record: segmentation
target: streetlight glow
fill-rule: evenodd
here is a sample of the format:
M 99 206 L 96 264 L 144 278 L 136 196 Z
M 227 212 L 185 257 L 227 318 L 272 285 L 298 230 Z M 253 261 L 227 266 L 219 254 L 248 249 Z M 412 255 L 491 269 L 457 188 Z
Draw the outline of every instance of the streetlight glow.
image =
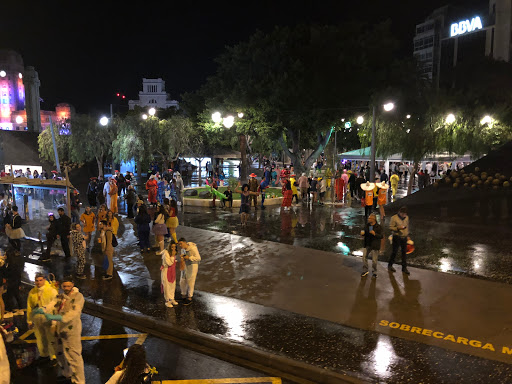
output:
M 394 103 L 390 102 L 383 105 L 384 110 L 388 112 L 394 109 Z
M 100 121 L 99 121 L 102 126 L 106 126 L 108 124 L 109 120 L 107 117 L 104 116 L 100 118 Z
M 356 119 L 357 124 L 361 125 L 362 123 L 363 125 L 364 120 L 363 116 L 361 116 L 357 117 L 357 121 Z
M 245 115 L 241 112 L 239 112 L 238 115 L 239 118 L 243 118 L 244 116 Z
M 410 119 L 411 117 L 411 115 L 409 114 L 405 116 L 407 117 L 405 118 Z
M 154 116 L 156 112 L 156 109 L 152 107 L 152 108 L 149 109 L 148 112 L 150 116 Z
M 488 115 L 487 115 L 483 117 L 480 122 L 482 124 L 480 125 L 491 124 L 493 120 L 489 115 Z
M 447 115 L 446 120 L 445 120 L 447 124 L 451 124 L 455 122 L 456 118 L 454 114 L 451 113 Z
M 149 117 L 148 116 L 147 114 L 143 114 L 142 117 L 143 120 L 145 120 Z
M 223 125 L 227 128 L 231 128 L 234 124 L 234 116 L 230 115 L 223 119 Z
M 222 117 L 220 112 L 214 112 L 212 115 L 212 119 L 214 123 L 220 123 L 222 121 Z
M 23 120 L 22 116 L 18 115 L 15 120 L 17 124 L 21 124 L 23 121 Z

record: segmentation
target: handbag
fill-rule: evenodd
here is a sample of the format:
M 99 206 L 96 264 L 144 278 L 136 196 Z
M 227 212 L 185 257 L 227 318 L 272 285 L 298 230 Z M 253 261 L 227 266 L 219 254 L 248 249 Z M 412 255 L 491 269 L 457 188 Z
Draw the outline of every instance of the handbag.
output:
M 112 245 L 113 247 L 117 247 L 118 246 L 118 242 L 116 237 L 112 232 Z

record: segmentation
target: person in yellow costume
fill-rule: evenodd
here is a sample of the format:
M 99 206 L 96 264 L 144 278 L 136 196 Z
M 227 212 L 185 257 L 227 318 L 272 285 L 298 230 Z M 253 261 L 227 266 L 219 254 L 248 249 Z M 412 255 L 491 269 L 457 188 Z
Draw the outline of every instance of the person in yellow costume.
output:
M 40 362 L 47 361 L 55 358 L 55 353 L 54 346 L 55 338 L 51 326 L 51 322 L 48 322 L 44 314 L 33 313 L 34 308 L 43 308 L 55 299 L 58 293 L 56 289 L 52 287 L 42 274 L 38 273 L 35 277 L 35 287 L 30 290 L 27 300 L 27 321 L 29 328 L 33 328 L 35 335 L 40 357 L 39 358 Z
M 368 182 L 361 184 L 361 188 L 364 192 L 365 213 L 365 217 L 367 217 L 371 214 L 373 206 L 373 200 L 375 184 L 373 183 Z
M 390 177 L 390 181 L 392 192 L 392 197 L 396 197 L 395 196 L 397 192 L 398 185 L 400 178 L 397 174 L 396 172 Z
M 86 247 L 89 251 L 91 236 L 92 238 L 92 232 L 94 232 L 95 228 L 95 223 L 96 217 L 94 213 L 92 211 L 90 206 L 89 206 L 85 208 L 85 212 L 80 216 L 80 222 L 83 223 L 84 228 L 83 229 L 85 235 Z
M 331 185 L 332 171 L 330 168 L 327 168 L 325 175 L 327 183 L 327 188 L 330 188 Z
M 292 202 L 294 197 L 295 199 L 295 203 L 298 204 L 298 191 L 296 183 L 296 175 L 294 174 L 292 174 L 290 178 L 291 187 L 292 193 Z

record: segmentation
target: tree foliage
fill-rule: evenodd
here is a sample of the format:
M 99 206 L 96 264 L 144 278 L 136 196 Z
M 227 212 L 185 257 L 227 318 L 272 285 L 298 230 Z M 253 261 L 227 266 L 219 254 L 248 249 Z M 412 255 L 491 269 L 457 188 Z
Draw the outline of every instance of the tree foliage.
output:
M 43 159 L 55 165 L 56 165 L 55 155 L 53 143 L 51 130 L 50 125 L 39 134 L 38 138 L 39 156 Z M 70 137 L 67 135 L 60 135 L 59 130 L 58 124 L 53 126 L 56 144 L 59 160 L 60 163 L 65 162 L 70 160 L 69 152 L 69 143 Z

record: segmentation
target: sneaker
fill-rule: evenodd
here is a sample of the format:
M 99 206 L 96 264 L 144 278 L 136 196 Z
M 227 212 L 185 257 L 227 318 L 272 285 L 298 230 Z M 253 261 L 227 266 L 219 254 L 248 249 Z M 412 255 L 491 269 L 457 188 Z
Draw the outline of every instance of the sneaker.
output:
M 16 310 L 13 314 L 15 316 L 23 316 L 24 314 L 24 312 L 21 308 L 20 310 Z
M 361 275 L 361 277 L 364 277 L 368 275 L 370 273 L 368 271 L 364 271 Z
M 402 273 L 408 275 L 410 275 L 410 273 L 407 268 L 403 269 L 402 268 Z
M 174 305 L 170 302 L 166 302 L 165 305 L 167 307 L 172 308 L 173 306 Z
M 78 274 L 77 272 L 76 277 L 79 279 L 86 279 L 86 275 L 84 274 Z
M 171 301 L 173 302 L 171 302 L 173 306 L 176 306 L 180 304 L 177 302 L 178 301 L 173 300 Z
M 388 266 L 388 271 L 392 272 L 396 272 L 396 269 L 394 267 L 390 266 Z
M 188 298 L 184 300 L 183 305 L 184 305 L 186 306 L 191 304 L 192 303 L 192 299 L 190 298 Z
M 373 278 L 377 278 L 377 274 L 375 273 L 373 273 L 372 276 Z
M 4 315 L 4 319 L 8 319 L 13 318 L 13 313 L 11 312 L 5 312 Z
M 103 276 L 103 280 L 110 280 L 112 279 L 112 275 L 107 275 L 107 274 Z

